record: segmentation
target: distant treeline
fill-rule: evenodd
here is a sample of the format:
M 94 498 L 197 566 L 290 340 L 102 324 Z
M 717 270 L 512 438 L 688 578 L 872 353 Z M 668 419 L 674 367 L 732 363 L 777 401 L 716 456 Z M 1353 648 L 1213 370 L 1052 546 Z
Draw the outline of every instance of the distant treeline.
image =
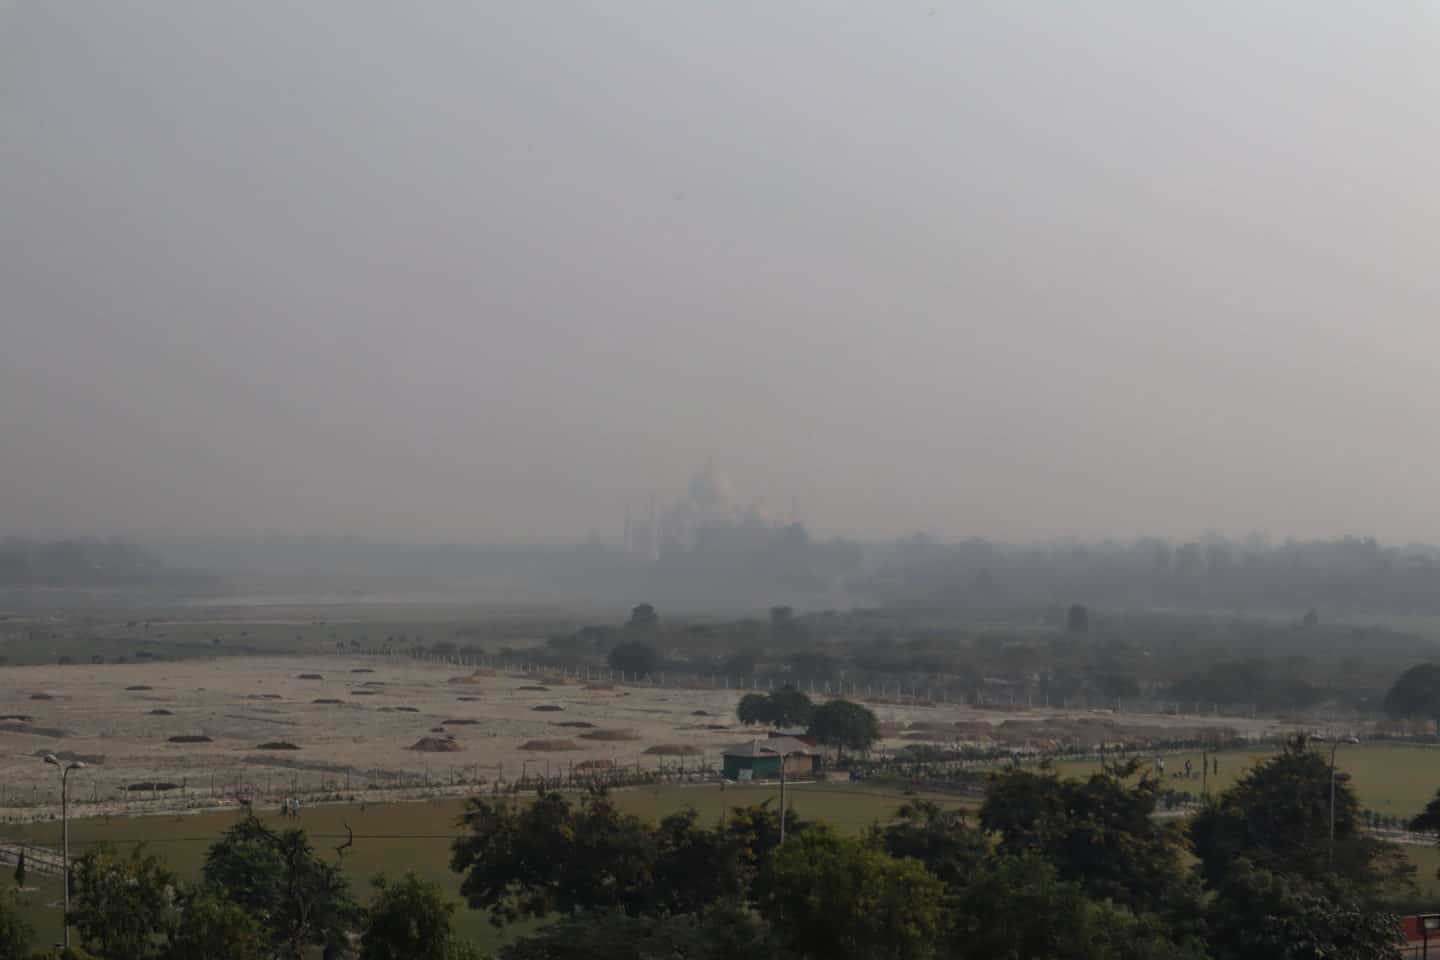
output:
M 157 554 L 133 542 L 118 538 L 84 538 L 57 540 L 45 540 L 8 537 L 0 541 L 0 587 L 21 588 L 59 587 L 136 587 L 180 579 L 184 574 L 167 566 Z
M 407 544 L 352 537 L 283 537 L 162 543 L 155 548 L 175 568 L 209 572 L 485 580 L 504 587 L 513 596 L 565 597 L 614 605 L 641 595 L 669 609 L 721 612 L 788 604 L 807 609 L 877 606 L 919 612 L 987 614 L 1076 602 L 1103 609 L 1212 611 L 1303 616 L 1440 614 L 1440 549 L 1428 545 L 1384 546 L 1371 537 L 1273 544 L 1258 537 L 1236 540 L 1217 538 L 1178 543 L 1156 539 L 1015 545 L 973 538 L 957 543 L 920 536 L 890 542 L 813 537 L 800 523 L 777 527 L 716 526 L 697 530 L 694 539 L 647 556 L 595 537 L 579 544 Z
M 853 592 L 889 606 L 910 609 L 999 610 L 1061 602 L 1079 602 L 1112 609 L 1177 609 L 1259 613 L 1382 614 L 1440 614 L 1440 550 L 1429 545 L 1384 546 L 1373 538 L 1346 537 L 1342 540 L 1271 543 L 1257 536 L 1238 541 L 1216 538 L 1180 543 L 1156 539 L 1019 546 L 974 539 L 954 544 L 918 537 L 896 544 L 871 572 L 850 585 Z

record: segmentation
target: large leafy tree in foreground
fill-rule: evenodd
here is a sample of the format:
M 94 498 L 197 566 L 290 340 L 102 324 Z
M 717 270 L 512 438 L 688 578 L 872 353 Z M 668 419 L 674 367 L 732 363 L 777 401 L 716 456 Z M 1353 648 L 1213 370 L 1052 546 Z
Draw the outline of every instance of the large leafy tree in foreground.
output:
M 20 913 L 20 902 L 18 893 L 11 891 L 0 893 L 0 960 L 25 960 L 29 955 L 29 945 L 34 935 L 33 929 Z
M 618 912 L 575 917 L 546 926 L 541 932 L 502 949 L 498 960 L 787 960 L 788 956 L 772 939 L 765 925 L 749 910 L 738 904 L 720 903 L 700 913 L 637 917 Z
M 940 881 L 915 860 L 891 858 L 874 842 L 840 837 L 826 827 L 813 827 L 772 853 L 760 875 L 758 908 L 796 957 L 832 960 L 922 960 L 936 956 L 943 931 L 942 908 L 944 889 Z
M 1053 769 L 1030 770 L 1012 769 L 993 776 L 980 812 L 980 826 L 998 836 L 998 852 L 1015 856 L 1032 853 L 1053 864 L 1061 879 L 1078 883 L 1088 896 L 1143 910 L 1159 909 L 1182 910 L 1197 894 L 1182 865 L 1183 835 L 1175 827 L 1154 818 L 1161 783 L 1151 775 L 1138 775 L 1138 765 L 1133 762 L 1119 767 L 1109 766 L 1083 780 L 1062 779 Z
M 1402 940 L 1398 917 L 1363 900 L 1343 884 L 1322 888 L 1295 877 L 1287 877 L 1256 868 L 1245 859 L 1236 860 L 1220 880 L 1215 898 L 1209 909 L 1210 945 L 1215 960 L 1394 960 Z
M 1017 856 L 1002 856 L 988 860 L 959 892 L 952 919 L 953 956 L 973 960 L 1203 960 L 1207 956 L 1198 938 L 1161 921 L 1153 914 L 1138 915 L 1107 902 L 1098 902 L 1086 896 L 1080 884 L 1061 879 L 1054 866 L 1033 852 Z
M 72 864 L 73 902 L 71 921 L 84 944 L 106 960 L 146 960 L 156 955 L 174 930 L 179 920 L 177 901 L 181 891 L 178 879 L 158 857 L 141 848 L 132 849 L 128 856 L 121 856 L 113 846 L 102 845 L 87 852 Z
M 359 960 L 454 960 L 474 954 L 454 936 L 452 921 L 455 906 L 435 883 L 421 879 L 412 872 L 392 882 L 381 875 L 373 880 L 378 894 L 366 909 Z
M 274 953 L 288 957 L 301 956 L 307 947 L 320 947 L 330 956 L 347 947 L 349 934 L 359 926 L 361 911 L 338 867 L 320 860 L 302 829 L 272 830 L 252 816 L 226 832 L 209 850 L 203 870 L 204 888 L 214 895 L 226 898 L 248 911 L 259 921 Z
M 1295 738 L 1277 755 L 1258 764 L 1189 821 L 1191 839 L 1207 883 L 1218 886 L 1235 868 L 1235 860 L 1243 858 L 1259 869 L 1309 882 L 1342 880 L 1367 886 L 1406 879 L 1410 871 L 1397 848 L 1360 831 L 1359 805 L 1346 773 L 1335 772 L 1334 845 L 1330 840 L 1331 772 L 1327 756 L 1309 748 L 1305 738 Z
M 929 800 L 913 800 L 903 805 L 897 810 L 891 823 L 877 831 L 882 846 L 892 857 L 916 859 L 950 889 L 957 889 L 967 884 L 989 854 L 989 846 L 983 833 L 970 824 L 965 811 L 946 809 Z

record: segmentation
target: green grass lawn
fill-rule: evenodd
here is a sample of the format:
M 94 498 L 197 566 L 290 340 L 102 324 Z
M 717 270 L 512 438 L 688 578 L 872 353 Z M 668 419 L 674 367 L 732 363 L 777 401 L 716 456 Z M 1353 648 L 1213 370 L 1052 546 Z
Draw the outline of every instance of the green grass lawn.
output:
M 413 803 L 319 806 L 306 809 L 300 821 L 321 853 L 332 857 L 331 849 L 345 839 L 347 823 L 358 837 L 343 861 L 356 890 L 368 894 L 370 878 L 381 871 L 394 874 L 412 870 L 458 895 L 459 878 L 448 870 L 449 851 L 463 803 L 459 798 Z M 1440 747 L 1375 744 L 1341 748 L 1337 766 L 1352 774 L 1362 804 L 1381 812 L 1408 815 L 1420 810 L 1440 785 Z M 221 832 L 239 820 L 240 813 L 231 811 L 183 815 L 77 820 L 72 825 L 72 849 L 79 852 L 102 840 L 124 845 L 143 843 L 163 855 L 170 866 L 189 879 L 198 875 L 206 849 Z M 857 833 L 874 822 L 887 820 L 909 796 L 869 785 L 814 784 L 789 789 L 792 808 L 806 818 L 824 820 L 849 833 Z M 654 820 L 687 805 L 695 807 L 703 821 L 716 822 L 725 808 L 777 798 L 777 787 L 760 785 L 724 789 L 668 787 L 620 791 L 613 796 L 623 809 Z M 41 889 L 30 898 L 29 915 L 45 944 L 59 938 L 58 881 L 31 879 Z M 534 926 L 519 925 L 502 932 L 491 927 L 485 914 L 461 908 L 456 914 L 460 933 L 486 950 L 523 935 Z M 1222 751 L 1219 775 L 1210 777 L 1211 790 L 1222 789 L 1274 750 Z M 1422 891 L 1440 900 L 1440 849 L 1407 846 Z M 8 835 L 58 847 L 60 824 L 46 823 L 8 829 Z M 1058 763 L 1066 774 L 1082 775 L 1097 768 L 1093 760 Z M 1187 754 L 1166 757 L 1168 773 L 1182 768 Z M 1175 785 L 1199 793 L 1199 777 Z M 967 805 L 956 798 L 936 797 L 947 806 Z M 268 812 L 263 817 L 276 826 L 288 822 Z M 1198 771 L 1199 753 L 1190 757 Z
M 1379 813 L 1410 817 L 1420 812 L 1440 788 L 1440 746 L 1377 743 L 1341 746 L 1336 757 L 1336 768 L 1349 774 L 1361 805 Z M 1226 789 L 1257 762 L 1275 754 L 1275 749 L 1226 751 L 1219 754 L 1220 770 L 1218 776 L 1212 773 L 1209 778 L 1210 792 Z M 1167 782 L 1178 789 L 1200 794 L 1202 781 L 1199 775 L 1201 753 L 1195 752 L 1165 756 Z M 1055 764 L 1066 775 L 1084 775 L 1098 768 L 1097 761 L 1065 761 Z M 1189 780 L 1172 778 L 1174 773 L 1183 771 L 1186 758 L 1191 760 L 1195 776 Z
M 355 890 L 368 895 L 370 879 L 379 872 L 399 874 L 411 869 L 458 896 L 459 878 L 449 870 L 450 843 L 460 833 L 456 823 L 464 805 L 458 798 L 415 803 L 319 806 L 305 809 L 298 824 L 308 831 L 317 850 L 327 857 L 345 839 L 347 823 L 357 837 L 343 861 Z M 242 818 L 236 811 L 133 818 L 100 818 L 74 821 L 71 826 L 72 852 L 79 853 L 101 840 L 123 845 L 145 843 L 185 878 L 198 877 L 207 848 L 219 834 Z M 815 784 L 791 787 L 786 793 L 792 809 L 807 819 L 823 819 L 845 832 L 856 833 L 875 822 L 887 820 L 909 796 L 860 786 Z M 697 809 L 703 821 L 717 822 L 723 809 L 779 797 L 775 786 L 745 786 L 725 789 L 667 787 L 615 792 L 614 797 L 620 808 L 654 820 L 689 805 Z M 28 914 L 40 933 L 40 943 L 50 943 L 59 937 L 59 882 L 32 878 L 32 885 L 42 888 L 30 898 Z M 456 914 L 460 933 L 486 950 L 523 935 L 534 926 L 518 925 L 501 932 L 490 925 L 486 914 L 462 908 Z M 7 835 L 59 847 L 61 828 L 56 822 L 7 829 Z M 293 823 L 268 812 L 261 817 L 276 827 Z M 960 806 L 956 799 L 935 797 L 945 805 Z

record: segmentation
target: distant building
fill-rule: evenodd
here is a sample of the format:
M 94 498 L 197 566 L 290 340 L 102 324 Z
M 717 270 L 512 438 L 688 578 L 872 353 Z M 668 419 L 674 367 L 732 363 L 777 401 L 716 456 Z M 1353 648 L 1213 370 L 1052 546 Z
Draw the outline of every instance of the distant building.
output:
M 809 744 L 795 738 L 782 737 L 756 738 L 729 748 L 723 753 L 723 774 L 726 779 L 737 781 L 779 779 L 783 757 L 785 777 L 807 777 L 813 775 L 819 751 Z

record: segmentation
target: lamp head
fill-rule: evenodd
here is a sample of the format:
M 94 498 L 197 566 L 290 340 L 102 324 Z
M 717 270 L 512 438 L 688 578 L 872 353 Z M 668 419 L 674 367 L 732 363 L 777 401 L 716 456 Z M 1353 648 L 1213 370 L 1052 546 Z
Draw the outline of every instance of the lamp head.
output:
M 45 763 L 58 766 L 60 763 L 57 757 L 52 753 L 47 753 L 42 758 Z
M 69 765 L 68 769 L 78 770 L 82 770 L 86 768 L 86 765 L 84 761 L 76 761 Z

